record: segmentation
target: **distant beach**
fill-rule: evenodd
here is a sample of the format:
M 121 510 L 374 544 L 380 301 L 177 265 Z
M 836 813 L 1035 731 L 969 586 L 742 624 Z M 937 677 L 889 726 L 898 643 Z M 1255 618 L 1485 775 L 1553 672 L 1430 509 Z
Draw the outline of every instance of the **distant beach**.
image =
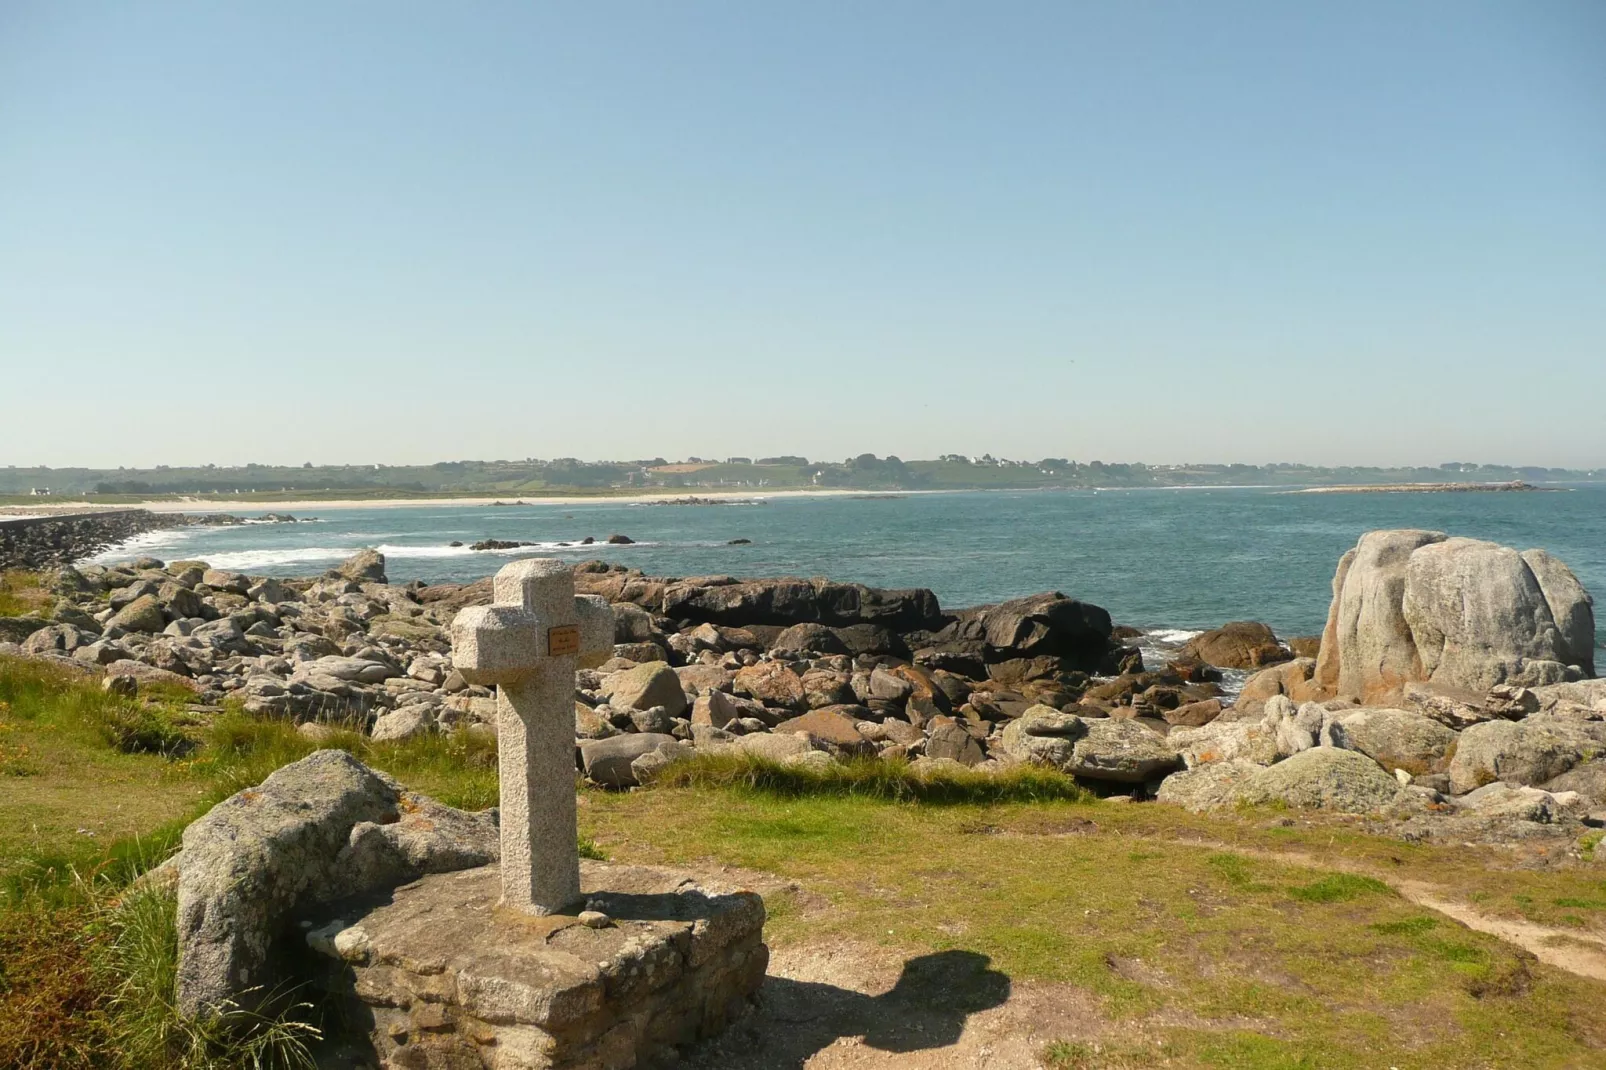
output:
M 159 499 L 111 504 L 74 501 L 53 502 L 48 506 L 0 507 L 0 518 L 6 518 L 13 507 L 17 516 L 40 516 L 87 511 L 142 509 L 157 513 L 277 512 L 288 513 L 359 509 L 385 509 L 438 506 L 465 507 L 566 505 L 584 504 L 633 505 L 675 502 L 686 499 L 687 491 L 678 488 L 664 493 L 627 495 L 528 495 L 493 497 L 461 497 L 445 496 L 381 499 L 336 499 L 276 500 L 224 499 L 191 497 Z M 883 496 L 860 488 L 834 488 L 775 490 L 699 490 L 694 497 L 705 500 L 762 500 L 815 497 L 879 497 Z M 896 495 L 956 493 L 948 490 L 899 490 Z

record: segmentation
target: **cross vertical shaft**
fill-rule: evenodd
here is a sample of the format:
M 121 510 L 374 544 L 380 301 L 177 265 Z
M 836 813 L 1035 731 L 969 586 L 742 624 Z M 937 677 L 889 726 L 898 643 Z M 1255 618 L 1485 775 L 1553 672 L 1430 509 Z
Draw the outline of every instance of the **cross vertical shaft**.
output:
M 580 901 L 575 790 L 574 673 L 581 663 L 595 664 L 610 653 L 614 629 L 613 612 L 604 600 L 591 595 L 576 597 L 571 569 L 554 559 L 530 559 L 507 564 L 495 577 L 493 605 L 463 609 L 452 622 L 453 662 L 469 682 L 498 687 L 501 869 L 504 907 L 540 914 L 560 913 Z
M 580 899 L 576 827 L 573 697 L 576 656 L 550 653 L 553 631 L 576 625 L 572 572 L 555 561 L 531 560 L 504 567 L 493 582 L 495 603 L 519 605 L 542 625 L 537 637 L 539 666 L 533 674 L 498 688 L 499 769 L 501 788 L 501 864 L 504 905 L 543 914 L 560 912 Z

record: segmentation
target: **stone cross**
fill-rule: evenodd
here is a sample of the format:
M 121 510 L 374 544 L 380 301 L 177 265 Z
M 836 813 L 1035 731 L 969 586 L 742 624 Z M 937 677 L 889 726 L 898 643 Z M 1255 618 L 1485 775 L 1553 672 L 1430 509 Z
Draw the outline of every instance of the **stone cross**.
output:
M 503 567 L 495 576 L 493 605 L 462 609 L 452 623 L 453 664 L 469 683 L 497 686 L 498 707 L 502 905 L 536 914 L 560 913 L 580 902 L 575 789 L 574 673 L 582 664 L 594 666 L 611 654 L 614 637 L 613 609 L 600 596 L 575 596 L 572 569 L 552 558 L 518 560 Z

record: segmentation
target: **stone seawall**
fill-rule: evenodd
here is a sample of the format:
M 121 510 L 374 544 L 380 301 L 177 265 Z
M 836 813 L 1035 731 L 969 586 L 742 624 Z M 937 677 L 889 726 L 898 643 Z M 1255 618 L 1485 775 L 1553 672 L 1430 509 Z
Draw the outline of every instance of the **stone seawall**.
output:
M 158 514 L 145 510 L 117 510 L 19 519 L 0 519 L 0 569 L 36 569 L 60 566 L 93 555 L 143 532 L 185 524 L 186 517 L 175 514 Z

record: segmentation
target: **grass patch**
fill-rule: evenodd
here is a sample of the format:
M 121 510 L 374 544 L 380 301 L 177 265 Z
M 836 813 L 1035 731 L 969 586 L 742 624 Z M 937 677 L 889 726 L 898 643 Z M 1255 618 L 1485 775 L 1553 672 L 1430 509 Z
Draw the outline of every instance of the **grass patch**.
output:
M 1404 936 L 1419 935 L 1434 930 L 1439 924 L 1438 919 L 1430 915 L 1423 915 L 1395 921 L 1376 923 L 1371 926 L 1374 931 L 1386 935 L 1397 935 Z
M 312 1008 L 286 992 L 264 1001 L 264 1009 L 249 1012 L 234 1006 L 213 1018 L 193 1022 L 179 1014 L 174 999 L 177 970 L 176 898 L 170 891 L 151 887 L 132 889 L 98 918 L 92 959 L 100 990 L 104 993 L 106 1029 L 113 1048 L 127 1067 L 172 1067 L 176 1070 L 310 1070 L 314 1065 L 310 1047 L 322 1034 L 307 1019 Z
M 1221 878 L 1234 887 L 1246 888 L 1254 884 L 1254 879 L 1251 861 L 1243 856 L 1229 853 L 1215 853 L 1207 856 L 1206 861 Z
M 822 768 L 786 764 L 748 755 L 707 754 L 666 765 L 653 781 L 656 787 L 735 790 L 786 798 L 833 796 L 892 802 L 955 805 L 1091 800 L 1092 795 L 1068 776 L 1037 766 L 1019 766 L 1000 774 L 951 769 L 916 771 L 908 763 L 874 758 L 857 758 Z
M 1312 882 L 1287 888 L 1287 894 L 1293 898 L 1312 903 L 1326 903 L 1347 902 L 1367 896 L 1396 896 L 1395 892 L 1384 882 L 1374 878 L 1345 873 L 1331 873 Z
M 0 571 L 0 616 L 20 616 L 36 611 L 51 603 L 50 593 L 44 584 L 44 577 L 41 573 L 18 570 Z

